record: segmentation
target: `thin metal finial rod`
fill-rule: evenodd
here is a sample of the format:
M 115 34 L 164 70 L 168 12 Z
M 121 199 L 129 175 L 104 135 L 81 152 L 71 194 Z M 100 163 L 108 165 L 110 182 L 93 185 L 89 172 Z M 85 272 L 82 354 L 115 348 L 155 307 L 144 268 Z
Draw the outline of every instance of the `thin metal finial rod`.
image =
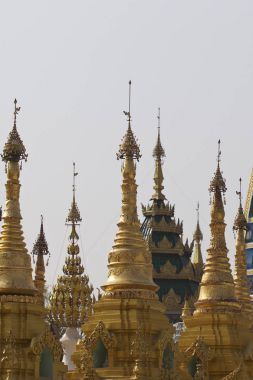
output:
M 131 119 L 131 79 L 129 82 L 129 119 Z
M 158 117 L 157 115 L 158 123 L 158 133 L 160 136 L 160 106 L 158 109 Z
M 131 85 L 132 83 L 130 79 L 129 84 L 129 98 L 128 111 L 123 111 L 123 113 L 127 116 L 127 120 L 130 124 L 131 118 Z
M 239 182 L 239 191 L 236 191 L 236 194 L 239 196 L 240 206 L 242 205 L 242 180 L 240 177 Z
M 21 108 L 22 107 L 17 107 L 17 100 L 15 97 L 14 102 L 14 125 L 16 128 L 16 119 L 17 115 Z
M 75 196 L 76 185 L 75 182 L 75 178 L 77 174 L 75 168 L 75 162 L 73 162 L 73 186 L 72 184 L 73 190 L 73 196 Z
M 200 209 L 199 204 L 199 200 L 197 203 L 196 213 L 197 211 L 197 222 L 199 222 L 199 207 Z
M 221 141 L 219 138 L 218 143 L 218 152 L 217 159 L 218 163 L 220 163 L 221 151 Z
M 41 213 L 41 224 L 43 224 L 43 215 Z

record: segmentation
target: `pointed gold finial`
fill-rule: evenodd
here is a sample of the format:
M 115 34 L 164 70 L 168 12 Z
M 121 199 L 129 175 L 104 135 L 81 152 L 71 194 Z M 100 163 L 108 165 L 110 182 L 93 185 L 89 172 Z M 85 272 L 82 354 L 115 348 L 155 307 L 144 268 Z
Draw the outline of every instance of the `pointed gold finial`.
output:
M 37 256 L 36 264 L 35 269 L 35 278 L 34 283 L 39 292 L 39 298 L 42 304 L 44 304 L 45 282 L 46 284 L 45 275 L 45 269 L 44 256 L 48 256 L 47 262 L 46 265 L 48 265 L 50 254 L 44 231 L 43 222 L 43 217 L 41 214 L 41 221 L 40 232 L 34 245 L 32 251 L 33 261 L 35 261 L 33 256 Z
M 63 267 L 63 274 L 57 278 L 57 282 L 53 289 L 50 299 L 50 311 L 51 317 L 54 323 L 62 327 L 80 327 L 91 313 L 93 306 L 93 300 L 92 296 L 93 288 L 89 283 L 89 277 L 84 272 L 84 268 L 81 262 L 80 251 L 78 243 L 79 237 L 76 231 L 76 228 L 82 220 L 75 198 L 76 187 L 75 178 L 78 174 L 75 167 L 75 163 L 73 163 L 73 185 L 72 183 L 73 199 L 66 221 L 66 225 L 71 227 L 71 231 L 69 237 L 70 244 L 68 246 L 67 251 L 68 255 L 65 259 L 65 263 Z
M 117 159 L 121 159 L 130 158 L 136 159 L 138 162 L 141 157 L 140 150 L 140 149 L 136 139 L 132 131 L 131 126 L 131 81 L 129 81 L 129 109 L 127 113 L 127 111 L 123 111 L 124 113 L 127 117 L 128 124 L 128 128 L 126 133 L 123 138 L 119 148 L 119 150 L 117 154 Z
M 210 193 L 215 193 L 217 189 L 218 190 L 224 195 L 222 196 L 224 196 L 227 189 L 226 186 L 226 182 L 222 175 L 222 173 L 220 170 L 221 152 L 221 147 L 220 149 L 221 142 L 219 139 L 218 143 L 218 147 L 217 164 L 217 168 L 213 178 L 212 179 L 210 183 L 209 190 Z
M 189 299 L 186 296 L 184 303 L 184 305 L 182 311 L 181 318 L 183 321 L 188 318 L 192 316 L 192 307 L 191 307 Z
M 75 167 L 75 163 L 73 163 L 73 182 L 72 186 L 73 192 L 73 197 L 71 206 L 69 210 L 68 215 L 66 219 L 66 224 L 69 225 L 76 225 L 83 220 L 82 219 L 80 215 L 80 214 L 75 198 L 76 186 L 75 182 L 75 178 L 78 174 L 76 171 Z
M 18 162 L 23 160 L 27 161 L 28 154 L 26 153 L 26 149 L 17 131 L 16 124 L 16 120 L 19 110 L 20 112 L 21 107 L 17 107 L 17 101 L 15 98 L 14 103 L 14 123 L 13 128 L 9 135 L 7 142 L 4 147 L 3 152 L 1 155 L 3 162 L 4 160 L 7 164 L 8 161 L 14 162 Z
M 239 206 L 238 210 L 234 223 L 233 230 L 236 231 L 240 229 L 244 230 L 245 232 L 247 229 L 247 222 L 245 217 L 244 214 L 242 206 L 242 193 L 241 188 L 242 184 L 242 180 L 240 177 L 239 182 L 239 191 L 236 191 L 237 196 L 238 194 L 239 200 Z
M 193 255 L 192 263 L 193 263 L 195 270 L 195 275 L 197 280 L 200 281 L 203 274 L 204 263 L 203 260 L 201 249 L 201 242 L 203 239 L 203 235 L 200 228 L 199 221 L 199 203 L 198 201 L 196 210 L 197 216 L 197 223 L 195 231 L 193 235 L 194 244 Z
M 157 142 L 154 148 L 153 153 L 153 157 L 157 160 L 162 160 L 162 158 L 166 156 L 165 153 L 165 152 L 162 146 L 160 136 L 160 108 L 158 108 L 158 114 L 157 118 L 158 120 L 158 131 Z
M 211 221 L 210 226 L 211 232 L 210 245 L 207 251 L 208 254 L 200 286 L 200 292 L 198 301 L 196 304 L 196 313 L 208 308 L 216 310 L 224 309 L 224 302 L 228 310 L 238 310 L 239 306 L 238 302 L 236 301 L 234 284 L 228 257 L 228 250 L 226 246 L 225 235 L 225 229 L 226 225 L 224 221 L 225 212 L 222 197 L 226 191 L 226 185 L 220 170 L 220 157 L 221 153 L 220 148 L 220 140 L 218 143 L 218 163 L 216 171 L 209 188 L 210 193 L 213 193 L 211 205 Z
M 201 240 L 203 240 L 203 235 L 200 228 L 199 221 L 199 203 L 198 201 L 196 210 L 197 216 L 197 223 L 196 228 L 194 233 L 193 238 L 195 242 L 200 243 Z
M 163 184 L 164 176 L 163 178 L 162 166 L 163 162 L 162 161 L 163 157 L 165 157 L 165 152 L 161 144 L 160 135 L 160 108 L 158 108 L 158 117 L 157 115 L 158 123 L 158 131 L 157 142 L 154 148 L 153 152 L 153 156 L 155 159 L 155 167 L 154 180 L 154 184 L 153 188 L 155 192 L 154 193 L 151 199 L 152 200 L 162 200 L 166 199 L 166 198 L 162 192 L 164 188 Z
M 242 310 L 249 319 L 250 317 L 251 325 L 253 321 L 253 307 L 251 299 L 250 294 L 247 275 L 247 267 L 245 251 L 245 232 L 247 229 L 247 222 L 243 212 L 242 203 L 242 196 L 241 185 L 242 181 L 240 177 L 239 182 L 240 184 L 239 191 L 236 192 L 239 198 L 239 205 L 237 214 L 234 223 L 233 230 L 236 231 L 236 243 L 235 266 L 235 274 L 234 278 L 235 286 L 235 293 L 237 298 L 239 302 L 242 306 Z

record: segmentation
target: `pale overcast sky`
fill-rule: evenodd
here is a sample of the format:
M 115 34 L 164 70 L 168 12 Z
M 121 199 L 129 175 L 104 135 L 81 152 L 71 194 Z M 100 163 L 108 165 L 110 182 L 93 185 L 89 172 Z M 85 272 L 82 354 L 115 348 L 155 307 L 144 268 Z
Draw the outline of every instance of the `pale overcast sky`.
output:
M 47 279 L 51 285 L 61 270 L 67 246 L 65 220 L 72 196 L 72 161 L 77 164 L 77 199 L 83 219 L 80 232 L 86 269 L 95 287 L 105 282 L 107 257 L 112 245 L 120 212 L 120 165 L 115 154 L 127 126 L 122 110 L 127 109 L 128 93 L 128 79 L 132 80 L 132 105 L 133 129 L 140 143 L 142 158 L 137 167 L 138 204 L 147 202 L 152 194 L 152 180 L 154 168 L 152 151 L 157 135 L 156 122 L 157 107 L 161 106 L 161 130 L 162 142 L 167 156 L 164 164 L 165 192 L 168 200 L 176 205 L 176 216 L 184 221 L 184 236 L 191 239 L 196 222 L 196 202 L 200 201 L 200 222 L 205 238 L 203 244 L 204 257 L 209 241 L 209 202 L 208 185 L 216 167 L 217 139 L 222 139 L 222 169 L 227 180 L 226 235 L 230 258 L 234 255 L 233 221 L 238 205 L 236 194 L 239 176 L 243 178 L 244 202 L 252 165 L 253 101 L 253 0 L 172 0 L 118 0 L 4 1 L 0 3 L 0 123 L 1 127 L 0 144 L 2 148 L 12 125 L 13 99 L 17 97 L 21 110 L 18 120 L 18 129 L 29 154 L 29 160 L 23 167 L 21 178 L 22 186 L 21 208 L 26 242 L 30 251 L 39 231 L 40 213 L 44 215 L 46 234 L 52 257 L 47 271 Z M 0 165 L 0 203 L 4 204 L 5 194 L 4 185 L 5 181 L 4 164 Z M 139 218 L 143 219 L 139 206 Z

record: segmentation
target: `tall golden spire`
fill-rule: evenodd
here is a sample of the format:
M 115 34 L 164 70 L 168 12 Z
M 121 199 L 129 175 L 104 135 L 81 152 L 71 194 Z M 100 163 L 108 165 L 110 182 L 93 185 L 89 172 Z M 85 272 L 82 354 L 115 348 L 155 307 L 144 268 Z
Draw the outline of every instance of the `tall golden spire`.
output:
M 123 160 L 122 169 L 123 182 L 121 187 L 122 191 L 122 200 L 120 220 L 118 224 L 118 229 L 112 250 L 109 255 L 108 262 L 108 279 L 103 289 L 110 292 L 111 291 L 122 289 L 126 290 L 130 288 L 138 287 L 138 289 L 146 289 L 155 290 L 157 287 L 152 279 L 152 269 L 151 256 L 140 230 L 140 223 L 137 214 L 137 206 L 136 202 L 137 186 L 135 179 L 136 171 L 136 167 L 135 160 L 139 160 L 141 156 L 139 146 L 133 133 L 131 127 L 130 99 L 131 91 L 131 80 L 129 83 L 129 112 L 124 112 L 127 117 L 128 124 L 128 128 L 120 146 L 117 158 Z
M 75 163 L 73 163 L 73 197 L 71 206 L 66 220 L 66 224 L 71 227 L 71 231 L 69 237 L 68 255 L 65 260 L 65 264 L 63 267 L 63 275 L 59 276 L 57 280 L 57 284 L 54 287 L 50 298 L 51 308 L 51 314 L 55 323 L 62 327 L 80 327 L 92 311 L 92 297 L 93 287 L 89 283 L 89 277 L 84 273 L 84 269 L 79 254 L 80 249 L 78 243 L 79 237 L 76 231 L 76 228 L 82 220 L 75 198 L 75 178 L 78 174 L 75 169 Z
M 226 225 L 224 222 L 225 211 L 224 213 L 223 197 L 227 189 L 220 168 L 220 157 L 221 153 L 219 140 L 218 145 L 218 149 L 217 168 L 214 176 L 210 184 L 209 190 L 213 195 L 211 203 L 211 221 L 210 225 L 211 233 L 210 245 L 207 251 L 208 254 L 200 287 L 200 293 L 198 301 L 196 304 L 196 312 L 209 308 L 219 309 L 219 307 L 224 308 L 223 302 L 226 302 L 227 311 L 239 307 L 238 303 L 236 302 L 234 284 L 229 262 L 228 255 L 227 257 L 228 250 L 226 246 L 225 235 L 225 229 Z
M 162 192 L 163 188 L 164 190 L 163 182 L 163 178 L 164 180 L 162 169 L 162 160 L 164 156 L 165 158 L 165 152 L 162 146 L 160 138 L 160 108 L 158 108 L 158 117 L 157 115 L 158 123 L 158 135 L 156 144 L 153 151 L 153 156 L 155 159 L 155 163 L 154 184 L 154 191 L 155 191 L 151 199 L 154 200 L 164 200 L 165 198 L 164 194 Z
M 5 208 L 3 212 L 3 224 L 0 239 L 0 294 L 17 294 L 30 295 L 36 293 L 32 278 L 32 274 L 31 259 L 27 252 L 26 245 L 24 241 L 23 233 L 21 223 L 21 216 L 19 198 L 21 186 L 19 180 L 21 166 L 22 160 L 27 160 L 27 155 L 26 150 L 17 130 L 16 123 L 16 119 L 21 107 L 17 107 L 17 101 L 15 98 L 14 105 L 14 124 L 12 130 L 9 135 L 7 142 L 3 148 L 2 159 L 6 164 L 7 181 L 6 185 L 6 201 Z
M 198 202 L 196 212 L 197 210 L 197 223 L 195 231 L 193 235 L 194 243 L 193 257 L 192 262 L 195 268 L 196 274 L 200 282 L 203 273 L 203 269 L 204 265 L 203 260 L 201 249 L 201 242 L 203 239 L 203 235 L 200 228 L 199 221 L 199 204 Z
M 35 278 L 34 282 L 35 286 L 39 292 L 39 298 L 42 304 L 44 304 L 45 284 L 46 283 L 45 276 L 45 269 L 44 256 L 49 256 L 50 258 L 50 252 L 49 254 L 48 245 L 45 236 L 43 225 L 43 217 L 41 214 L 41 221 L 40 232 L 35 243 L 33 247 L 32 254 L 34 260 L 34 256 L 37 256 L 36 264 L 35 269 Z M 45 265 L 48 265 L 48 261 L 47 259 L 47 264 Z
M 246 313 L 247 316 L 252 316 L 253 308 L 249 290 L 247 275 L 247 271 L 245 249 L 245 233 L 247 229 L 247 222 L 243 212 L 242 204 L 241 177 L 240 179 L 240 190 L 236 193 L 239 197 L 239 206 L 237 214 L 234 223 L 233 229 L 236 233 L 236 244 L 235 267 L 235 273 L 234 277 L 235 287 L 235 293 L 237 298 L 239 302 L 242 306 L 242 311 Z

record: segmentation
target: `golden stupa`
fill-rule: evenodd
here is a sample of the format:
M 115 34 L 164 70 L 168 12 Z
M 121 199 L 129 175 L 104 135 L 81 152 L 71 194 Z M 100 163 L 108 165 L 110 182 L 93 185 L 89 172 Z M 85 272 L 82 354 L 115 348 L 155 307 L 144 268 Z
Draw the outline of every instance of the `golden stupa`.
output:
M 156 380 L 161 377 L 162 370 L 171 374 L 176 370 L 168 362 L 173 349 L 173 343 L 172 339 L 173 329 L 164 314 L 165 308 L 159 301 L 156 293 L 157 287 L 153 281 L 151 255 L 141 233 L 136 204 L 137 186 L 135 181 L 136 163 L 141 157 L 139 148 L 131 128 L 130 106 L 129 111 L 125 113 L 128 118 L 128 129 L 122 141 L 117 158 L 123 160 L 122 167 L 122 197 L 121 214 L 116 235 L 112 249 L 108 256 L 108 280 L 102 287 L 104 292 L 99 300 L 94 304 L 94 312 L 83 326 L 84 337 L 77 346 L 73 359 L 77 366 L 77 370 L 68 372 L 65 379 L 122 379 L 126 380 L 135 379 L 143 379 Z
M 179 340 L 179 348 L 182 352 L 181 367 L 183 379 L 207 379 L 211 380 L 232 379 L 246 380 L 252 378 L 253 363 L 252 358 L 252 335 L 250 331 L 250 320 L 242 310 L 242 303 L 246 297 L 246 293 L 244 277 L 237 276 L 236 290 L 229 263 L 225 238 L 225 232 L 223 196 L 226 191 L 226 185 L 220 170 L 220 142 L 219 144 L 218 163 L 216 172 L 211 182 L 209 190 L 213 195 L 211 205 L 211 221 L 210 225 L 211 233 L 210 246 L 200 286 L 200 292 L 198 300 L 195 305 L 196 309 L 192 315 L 184 315 L 185 328 Z M 241 209 L 239 209 L 239 216 L 236 220 L 235 227 L 238 232 L 237 245 L 236 273 L 238 274 L 238 266 L 240 261 L 241 269 L 245 263 L 237 257 L 245 253 L 241 246 L 239 250 L 239 242 L 244 245 L 244 223 L 241 223 Z M 239 289 L 243 290 L 243 295 L 238 301 Z
M 22 230 L 19 197 L 21 185 L 19 181 L 21 162 L 27 159 L 26 149 L 18 133 L 16 126 L 16 117 L 20 109 L 15 99 L 14 125 L 3 150 L 2 159 L 6 164 L 7 181 L 6 186 L 6 201 L 3 213 L 3 223 L 0 238 L 0 339 L 1 348 L 0 369 L 0 378 L 4 380 L 34 380 L 47 379 L 62 380 L 67 368 L 61 363 L 62 351 L 60 343 L 51 332 L 45 321 L 46 311 L 41 299 L 40 289 L 36 289 L 32 276 L 31 258 L 27 251 Z

